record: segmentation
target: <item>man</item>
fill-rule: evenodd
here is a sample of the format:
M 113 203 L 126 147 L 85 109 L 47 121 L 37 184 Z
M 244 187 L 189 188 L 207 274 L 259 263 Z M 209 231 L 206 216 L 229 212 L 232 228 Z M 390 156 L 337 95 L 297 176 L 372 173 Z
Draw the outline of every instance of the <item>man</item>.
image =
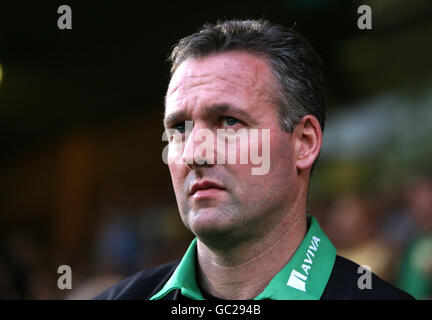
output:
M 196 237 L 181 260 L 138 273 L 102 293 L 97 299 L 176 299 L 271 299 L 280 300 L 303 299 L 408 299 L 412 297 L 371 274 L 371 285 L 362 286 L 359 278 L 367 272 L 354 263 L 336 255 L 336 250 L 313 217 L 306 215 L 308 186 L 311 172 L 321 148 L 325 114 L 323 67 L 318 56 L 305 39 L 297 33 L 266 21 L 227 21 L 212 25 L 205 25 L 199 32 L 182 39 L 174 49 L 170 57 L 172 63 L 171 78 L 166 97 L 164 125 L 169 134 L 168 164 L 182 221 Z M 261 150 L 269 168 L 258 174 L 252 174 L 257 164 L 253 161 L 227 161 L 227 150 L 255 154 Z M 238 145 L 236 139 L 228 139 L 231 133 L 242 131 L 247 136 L 246 145 Z M 248 135 L 254 130 L 258 130 L 261 141 Z M 200 143 L 207 143 L 204 153 Z M 202 138 L 206 132 L 206 142 Z

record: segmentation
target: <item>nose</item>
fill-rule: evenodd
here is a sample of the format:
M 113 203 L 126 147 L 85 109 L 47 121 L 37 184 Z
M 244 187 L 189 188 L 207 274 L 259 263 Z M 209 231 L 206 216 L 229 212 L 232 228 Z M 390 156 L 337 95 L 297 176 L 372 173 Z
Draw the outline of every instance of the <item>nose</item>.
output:
M 214 133 L 210 130 L 202 126 L 194 125 L 194 126 L 190 133 L 187 137 L 182 156 L 184 165 L 192 170 L 203 166 L 210 167 L 214 165 L 215 161 L 215 140 Z

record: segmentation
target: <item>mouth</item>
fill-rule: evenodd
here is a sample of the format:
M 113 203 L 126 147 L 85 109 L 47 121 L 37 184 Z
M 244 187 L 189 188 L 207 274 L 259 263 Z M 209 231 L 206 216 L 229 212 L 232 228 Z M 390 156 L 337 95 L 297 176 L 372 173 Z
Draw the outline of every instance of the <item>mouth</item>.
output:
M 193 184 L 190 190 L 190 196 L 199 197 L 203 197 L 210 196 L 214 195 L 214 194 L 222 191 L 226 189 L 221 185 L 217 183 L 212 181 L 204 180 L 205 181 L 196 182 Z

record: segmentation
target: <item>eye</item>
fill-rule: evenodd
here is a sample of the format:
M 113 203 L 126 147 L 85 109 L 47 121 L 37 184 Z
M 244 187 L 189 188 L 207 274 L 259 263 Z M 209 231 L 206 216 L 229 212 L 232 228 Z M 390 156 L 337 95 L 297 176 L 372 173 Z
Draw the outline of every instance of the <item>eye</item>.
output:
M 240 121 L 235 118 L 231 117 L 227 117 L 226 116 L 225 121 L 228 126 L 233 126 L 239 122 Z
M 183 133 L 181 134 L 185 133 L 185 122 L 183 121 L 184 122 L 180 122 L 174 125 L 173 128 L 177 130 L 181 133 Z

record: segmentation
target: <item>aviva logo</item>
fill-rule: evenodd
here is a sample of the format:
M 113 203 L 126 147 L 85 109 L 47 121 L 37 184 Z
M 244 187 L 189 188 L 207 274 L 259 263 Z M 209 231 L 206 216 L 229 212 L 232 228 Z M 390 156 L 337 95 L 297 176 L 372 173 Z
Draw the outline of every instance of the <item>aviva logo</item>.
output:
M 306 253 L 306 257 L 303 262 L 304 262 L 301 267 L 303 271 L 303 273 L 293 269 L 289 278 L 287 285 L 301 291 L 306 292 L 306 282 L 309 275 L 309 270 L 311 269 L 313 262 L 313 258 L 315 258 L 319 245 L 320 238 L 313 236 L 311 242 L 308 249 Z

